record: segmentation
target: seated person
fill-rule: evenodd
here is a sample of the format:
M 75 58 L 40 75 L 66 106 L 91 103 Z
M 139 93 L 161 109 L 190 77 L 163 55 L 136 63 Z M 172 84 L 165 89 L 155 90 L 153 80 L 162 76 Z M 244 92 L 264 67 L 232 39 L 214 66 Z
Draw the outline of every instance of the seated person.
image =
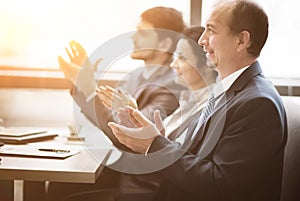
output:
M 172 61 L 171 66 L 177 71 L 176 82 L 189 88 L 187 90 L 182 92 L 180 98 L 180 107 L 173 113 L 164 119 L 163 123 L 167 129 L 164 133 L 175 140 L 180 131 L 185 130 L 193 117 L 197 116 L 207 101 L 210 88 L 215 81 L 217 74 L 215 70 L 207 65 L 207 61 L 203 49 L 196 43 L 204 30 L 204 27 L 193 27 L 187 29 L 183 32 L 185 37 L 182 36 L 178 43 L 175 52 L 179 56 Z M 111 194 L 112 198 L 114 193 L 117 194 L 118 200 L 122 200 L 131 196 L 147 193 L 149 197 L 152 197 L 158 186 L 158 181 L 153 181 L 151 174 L 136 174 L 137 172 L 123 169 L 124 173 L 120 172 L 120 182 L 115 189 L 118 189 Z M 101 89 L 98 93 L 105 106 L 112 108 L 114 101 L 110 99 L 123 99 L 123 103 L 130 100 L 125 92 L 115 90 L 109 87 L 100 87 Z M 94 192 L 90 193 L 86 190 L 81 190 L 75 193 L 70 200 L 74 199 L 79 200 L 85 198 L 97 199 L 101 200 L 102 196 L 107 196 L 108 191 L 105 191 L 105 195 L 102 193 L 103 189 L 98 189 L 98 191 L 93 188 Z M 118 163 L 108 167 L 120 171 L 119 167 L 126 167 L 137 164 L 136 161 L 135 155 L 123 153 Z M 125 123 L 127 117 L 121 117 L 120 121 Z M 151 176 L 151 182 L 147 179 Z M 134 105 L 134 101 L 131 100 L 133 105 Z M 126 111 L 122 111 L 121 114 Z
M 137 30 L 132 38 L 134 45 L 134 49 L 131 55 L 132 59 L 137 59 L 145 61 L 145 67 L 138 68 L 132 72 L 128 73 L 127 78 L 121 86 L 117 86 L 129 92 L 131 96 L 135 98 L 138 104 L 139 108 L 146 116 L 151 117 L 154 110 L 159 109 L 165 116 L 171 114 L 179 105 L 177 100 L 180 92 L 183 88 L 174 82 L 174 72 L 169 67 L 172 60 L 172 54 L 175 49 L 177 41 L 176 33 L 182 32 L 185 27 L 181 13 L 173 8 L 161 7 L 154 7 L 142 13 L 140 22 L 137 25 Z M 93 67 L 81 45 L 73 41 L 70 44 L 71 51 L 68 51 L 71 61 L 70 63 L 59 57 L 59 64 L 66 77 L 75 85 L 72 91 L 72 96 L 84 115 L 108 136 L 115 146 L 126 149 L 116 139 L 107 125 L 108 121 L 113 121 L 113 112 L 105 107 L 95 94 L 97 84 L 94 80 L 94 75 Z
M 187 29 L 182 33 L 186 36 L 179 39 L 175 52 L 177 56 L 170 65 L 177 73 L 175 80 L 176 83 L 184 86 L 188 89 L 180 92 L 179 102 L 180 106 L 170 115 L 165 118 L 162 123 L 167 130 L 165 132 L 166 136 L 173 140 L 179 140 L 178 137 L 194 117 L 199 114 L 199 111 L 203 108 L 207 101 L 208 95 L 212 89 L 217 77 L 217 73 L 213 68 L 213 66 L 207 66 L 208 63 L 205 57 L 205 54 L 201 47 L 197 44 L 197 42 L 204 29 L 203 27 L 192 27 Z M 128 105 L 138 110 L 136 100 L 127 93 L 120 90 L 115 90 L 109 86 L 105 87 L 101 86 L 98 94 L 104 105 L 112 110 L 113 107 L 120 108 L 120 105 Z M 126 116 L 127 112 L 122 109 L 119 109 L 120 124 L 128 124 L 128 116 Z M 180 139 L 184 138 L 182 135 Z M 177 131 L 181 128 L 180 132 Z
M 131 109 L 129 114 L 136 127 L 127 127 L 113 122 L 109 123 L 115 135 L 120 142 L 144 156 L 145 161 L 131 165 L 141 167 L 150 165 L 154 157 L 157 161 L 156 168 L 151 168 L 161 180 L 154 200 L 175 201 L 187 200 L 192 201 L 203 200 L 244 201 L 271 200 L 280 200 L 285 145 L 287 141 L 287 121 L 285 109 L 280 96 L 273 85 L 265 77 L 257 60 L 268 37 L 268 17 L 262 8 L 255 2 L 248 0 L 233 0 L 229 1 L 219 1 L 214 7 L 208 18 L 205 30 L 198 42 L 203 46 L 208 59 L 215 64 L 220 80 L 218 80 L 206 106 L 202 110 L 200 117 L 196 117 L 190 125 L 183 144 L 176 143 L 161 135 L 160 130 L 140 112 L 135 109 Z M 162 166 L 166 161 L 170 164 Z

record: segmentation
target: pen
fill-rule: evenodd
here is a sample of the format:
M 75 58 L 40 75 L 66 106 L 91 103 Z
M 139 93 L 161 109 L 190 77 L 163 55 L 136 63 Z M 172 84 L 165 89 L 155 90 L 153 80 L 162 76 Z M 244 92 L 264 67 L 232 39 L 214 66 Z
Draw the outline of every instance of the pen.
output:
M 42 151 L 52 152 L 63 153 L 69 153 L 70 151 L 70 150 L 56 149 L 52 149 L 40 148 L 37 150 Z

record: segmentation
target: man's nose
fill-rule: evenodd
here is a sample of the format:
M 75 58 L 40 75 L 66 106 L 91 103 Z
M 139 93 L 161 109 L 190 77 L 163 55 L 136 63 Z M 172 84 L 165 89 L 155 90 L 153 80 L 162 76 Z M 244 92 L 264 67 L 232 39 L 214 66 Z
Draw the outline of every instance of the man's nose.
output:
M 206 36 L 206 31 L 204 31 L 200 38 L 199 37 L 198 44 L 204 48 L 206 45 L 207 47 L 208 41 L 208 40 Z
M 177 67 L 177 58 L 173 59 L 173 60 L 170 65 L 171 68 L 176 69 Z

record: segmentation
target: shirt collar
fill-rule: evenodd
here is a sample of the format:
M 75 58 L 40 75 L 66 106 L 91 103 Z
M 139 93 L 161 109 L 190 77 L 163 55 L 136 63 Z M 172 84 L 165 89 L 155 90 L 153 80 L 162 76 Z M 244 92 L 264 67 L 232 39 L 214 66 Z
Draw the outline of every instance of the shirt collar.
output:
M 225 78 L 224 79 L 220 79 L 220 77 L 217 78 L 217 82 L 215 87 L 213 91 L 214 95 L 214 97 L 216 97 L 218 96 L 229 89 L 235 81 L 246 69 L 250 67 L 250 65 L 247 66 L 242 68 L 236 71 Z

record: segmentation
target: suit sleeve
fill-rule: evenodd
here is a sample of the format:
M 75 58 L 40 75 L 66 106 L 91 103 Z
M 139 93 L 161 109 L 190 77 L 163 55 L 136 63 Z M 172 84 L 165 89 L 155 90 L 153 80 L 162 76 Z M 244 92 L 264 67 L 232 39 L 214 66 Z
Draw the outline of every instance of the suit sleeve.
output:
M 94 96 L 91 100 L 87 102 L 85 97 L 83 93 L 79 92 L 75 87 L 71 90 L 71 94 L 73 98 L 73 99 L 76 103 L 81 109 L 81 111 L 87 118 L 90 121 L 97 127 L 102 130 L 105 135 L 109 138 L 116 147 L 122 150 L 131 151 L 131 150 L 119 142 L 112 132 L 108 125 L 108 122 L 113 121 L 111 110 L 108 109 L 103 105 L 98 96 Z
M 138 102 L 139 110 L 146 116 L 150 119 L 152 120 L 154 111 L 159 109 L 162 119 L 163 119 L 173 113 L 179 106 L 179 102 L 176 97 L 172 92 L 167 89 L 163 87 L 155 87 L 151 88 L 151 85 L 149 85 L 147 90 L 138 97 L 137 102 Z
M 222 131 L 222 135 L 213 151 L 206 158 L 201 158 L 197 155 L 197 151 L 187 152 L 174 163 L 160 172 L 168 183 L 199 200 L 221 200 L 226 197 L 229 200 L 241 200 L 253 192 L 257 185 L 263 183 L 266 176 L 274 163 L 278 158 L 279 153 L 282 153 L 284 137 L 281 117 L 274 103 L 270 100 L 266 98 L 257 98 L 244 102 L 239 102 L 236 106 L 231 108 L 227 113 L 225 124 Z M 175 145 L 159 136 L 154 141 L 151 147 L 152 152 L 165 147 L 169 148 L 163 153 L 170 156 L 181 152 Z

